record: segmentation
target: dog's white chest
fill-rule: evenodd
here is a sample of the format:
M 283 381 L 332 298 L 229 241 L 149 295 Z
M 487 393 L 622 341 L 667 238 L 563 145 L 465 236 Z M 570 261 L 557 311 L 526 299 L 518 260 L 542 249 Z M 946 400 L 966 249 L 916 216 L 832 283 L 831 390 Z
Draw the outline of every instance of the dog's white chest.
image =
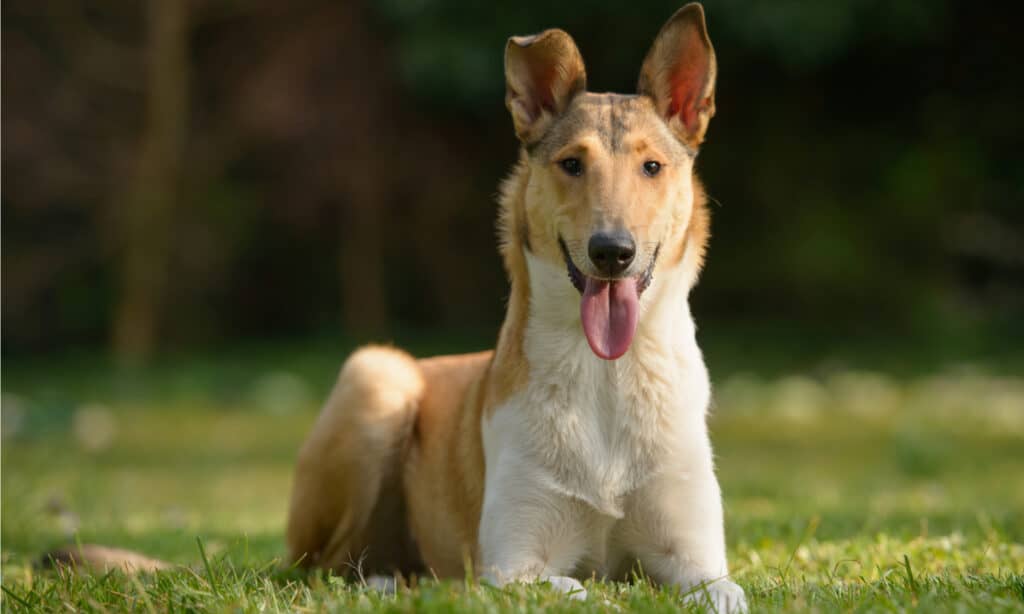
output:
M 560 351 L 548 347 L 531 362 L 530 382 L 527 389 L 498 410 L 484 429 L 489 475 L 492 463 L 515 464 L 504 469 L 519 472 L 525 480 L 542 484 L 549 490 L 585 502 L 604 515 L 621 518 L 623 498 L 669 464 L 677 456 L 674 452 L 680 441 L 678 435 L 687 414 L 702 415 L 708 398 L 706 373 L 699 359 L 691 370 L 670 356 L 649 363 L 626 356 L 613 363 L 596 359 L 581 337 L 561 340 Z
M 635 391 L 622 372 L 625 365 L 594 360 L 585 346 L 577 352 L 578 356 L 563 356 L 558 369 L 537 368 L 535 384 L 527 391 L 526 410 L 533 432 L 527 444 L 529 451 L 556 488 L 573 497 L 581 499 L 603 513 L 617 517 L 622 515 L 620 499 L 639 485 L 653 470 L 659 444 L 655 413 Z

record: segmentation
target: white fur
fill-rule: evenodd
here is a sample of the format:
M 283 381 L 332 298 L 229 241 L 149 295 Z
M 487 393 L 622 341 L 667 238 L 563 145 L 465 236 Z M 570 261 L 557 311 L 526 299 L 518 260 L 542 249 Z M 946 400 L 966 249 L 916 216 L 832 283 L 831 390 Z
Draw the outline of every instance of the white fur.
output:
M 685 278 L 684 267 L 662 274 L 641 297 L 639 327 L 629 351 L 617 361 L 602 361 L 589 349 L 580 324 L 578 292 L 567 282 L 565 269 L 526 254 L 532 298 L 523 347 L 530 369 L 527 388 L 496 409 L 482 425 L 486 463 L 485 492 L 480 530 L 480 546 L 484 573 L 496 583 L 566 576 L 623 577 L 638 559 L 644 572 L 657 581 L 677 585 L 693 599 L 706 599 L 721 612 L 746 609 L 742 590 L 727 579 L 721 500 L 704 419 L 711 391 L 686 300 L 692 280 Z

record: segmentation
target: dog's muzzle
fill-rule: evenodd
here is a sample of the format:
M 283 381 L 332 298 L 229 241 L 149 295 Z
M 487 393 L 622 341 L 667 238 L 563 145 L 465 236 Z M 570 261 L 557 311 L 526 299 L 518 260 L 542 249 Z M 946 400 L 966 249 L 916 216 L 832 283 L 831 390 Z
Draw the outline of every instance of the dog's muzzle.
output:
M 559 236 L 558 241 L 567 270 L 569 279 L 572 284 L 581 294 L 585 291 L 586 277 L 575 264 L 564 240 Z M 637 278 L 637 289 L 639 295 L 648 288 L 653 279 L 653 273 L 660 251 L 660 242 L 655 248 L 647 267 Z M 616 276 L 609 275 L 608 279 L 614 279 Z
M 580 314 L 583 331 L 592 350 L 598 357 L 607 360 L 617 359 L 628 351 L 638 326 L 640 294 L 650 285 L 660 246 L 656 247 L 647 268 L 640 275 L 627 277 L 620 274 L 628 269 L 635 256 L 635 246 L 630 236 L 628 242 L 621 236 L 604 236 L 588 245 L 592 262 L 605 272 L 617 272 L 618 275 L 601 278 L 587 276 L 576 266 L 563 239 L 559 236 L 559 241 L 571 283 L 581 293 Z

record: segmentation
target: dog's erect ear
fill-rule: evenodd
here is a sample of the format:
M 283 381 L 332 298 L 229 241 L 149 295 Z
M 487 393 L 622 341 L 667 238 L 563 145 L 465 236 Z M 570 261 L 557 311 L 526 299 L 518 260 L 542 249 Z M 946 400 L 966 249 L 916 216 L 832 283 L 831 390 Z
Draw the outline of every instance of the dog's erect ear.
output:
M 550 125 L 552 120 L 565 110 L 574 96 L 585 89 L 586 83 L 585 69 L 581 55 L 573 39 L 564 30 L 550 29 L 536 35 L 511 37 L 508 41 L 505 53 L 506 105 L 512 116 L 517 136 L 523 143 L 530 143 L 539 139 Z
M 717 68 L 714 51 L 708 35 L 702 5 L 692 2 L 679 9 L 661 29 L 643 63 L 638 84 L 638 93 L 649 96 L 654 100 L 656 107 L 677 135 L 694 148 L 702 142 L 709 122 L 715 111 L 714 91 Z

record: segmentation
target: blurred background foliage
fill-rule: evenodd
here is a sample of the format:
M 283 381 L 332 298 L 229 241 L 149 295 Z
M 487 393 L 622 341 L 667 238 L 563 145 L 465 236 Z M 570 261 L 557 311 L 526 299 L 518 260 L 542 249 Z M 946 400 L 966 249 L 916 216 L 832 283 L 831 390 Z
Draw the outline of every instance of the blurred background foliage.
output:
M 457 327 L 493 331 L 502 318 L 506 283 L 495 248 L 495 188 L 518 150 L 503 103 L 502 49 L 507 36 L 558 26 L 573 33 L 587 62 L 590 90 L 633 91 L 641 60 L 659 27 L 680 1 L 550 3 L 537 0 L 497 3 L 462 0 L 133 2 L 40 0 L 5 4 L 3 10 L 3 351 L 7 356 L 46 353 L 71 347 L 110 347 L 122 360 L 143 361 L 168 350 L 252 338 L 313 335 L 331 329 L 355 338 L 388 338 L 399 327 Z M 810 336 L 819 329 L 851 335 L 943 331 L 1019 340 L 1024 312 L 1024 175 L 1020 110 L 1024 93 L 1017 63 L 1024 49 L 1012 15 L 961 0 L 847 0 L 839 2 L 707 0 L 709 26 L 719 59 L 718 112 L 697 164 L 713 199 L 714 230 L 708 267 L 693 300 L 698 321 L 783 321 Z

